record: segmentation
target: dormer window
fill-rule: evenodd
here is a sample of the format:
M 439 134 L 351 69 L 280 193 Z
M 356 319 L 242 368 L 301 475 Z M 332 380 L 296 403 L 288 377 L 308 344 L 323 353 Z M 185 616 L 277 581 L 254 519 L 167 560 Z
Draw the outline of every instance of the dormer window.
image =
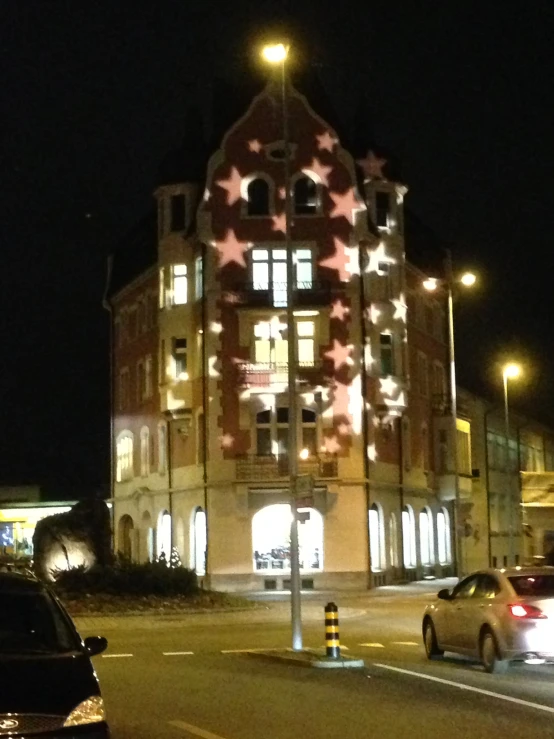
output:
M 309 177 L 304 175 L 297 179 L 294 185 L 293 191 L 294 213 L 298 215 L 308 215 L 317 213 L 318 205 L 317 186 L 316 182 Z
M 270 189 L 268 183 L 263 179 L 259 177 L 251 180 L 247 187 L 247 216 L 267 216 L 270 212 Z
M 171 196 L 170 207 L 171 222 L 170 223 L 172 232 L 183 231 L 185 228 L 185 196 L 182 194 L 179 194 Z

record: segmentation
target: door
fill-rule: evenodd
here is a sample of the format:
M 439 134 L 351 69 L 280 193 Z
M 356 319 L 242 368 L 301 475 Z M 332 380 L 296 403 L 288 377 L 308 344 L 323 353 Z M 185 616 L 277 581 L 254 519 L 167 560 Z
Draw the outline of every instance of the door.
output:
M 470 598 L 465 605 L 464 614 L 464 619 L 460 633 L 460 643 L 463 649 L 479 655 L 479 636 L 482 625 L 495 619 L 491 611 L 495 604 L 495 599 L 500 591 L 500 586 L 496 578 L 489 574 L 482 574 L 478 576 L 477 584 Z
M 467 623 L 471 617 L 472 611 L 475 607 L 475 602 L 473 596 L 478 584 L 479 575 L 471 575 L 463 580 L 454 588 L 451 600 L 445 603 L 451 607 L 447 610 L 445 643 L 457 650 L 463 651 L 468 648 Z

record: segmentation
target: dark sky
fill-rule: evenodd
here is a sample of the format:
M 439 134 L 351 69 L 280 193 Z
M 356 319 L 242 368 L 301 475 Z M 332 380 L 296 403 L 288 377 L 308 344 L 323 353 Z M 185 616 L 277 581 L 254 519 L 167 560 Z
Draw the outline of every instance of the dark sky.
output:
M 453 250 L 457 266 L 478 269 L 481 279 L 480 289 L 457 304 L 459 379 L 500 399 L 499 356 L 510 353 L 526 363 L 526 378 L 513 392 L 514 403 L 554 421 L 554 331 L 552 327 L 553 161 L 554 4 L 548 0 L 520 3 L 424 0 L 399 2 L 300 0 L 291 1 L 143 0 L 2 0 L 0 7 L 0 252 L 2 279 L 0 323 L 3 349 L 0 376 L 0 483 L 32 481 L 48 485 L 55 494 L 78 494 L 93 490 L 108 480 L 108 366 L 107 317 L 101 307 L 107 250 L 151 207 L 158 166 L 166 153 L 180 143 L 187 111 L 193 106 L 209 114 L 214 77 L 238 78 L 253 66 L 256 44 L 273 29 L 285 28 L 294 46 L 297 66 L 315 68 L 347 130 L 354 131 L 358 103 L 368 101 L 373 112 L 373 136 L 396 154 L 410 189 L 406 202 L 413 215 Z

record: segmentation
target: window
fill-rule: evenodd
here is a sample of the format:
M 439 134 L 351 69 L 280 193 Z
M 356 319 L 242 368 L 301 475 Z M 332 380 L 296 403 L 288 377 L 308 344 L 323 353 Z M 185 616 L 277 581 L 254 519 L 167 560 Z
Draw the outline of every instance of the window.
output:
M 252 284 L 253 289 L 266 291 L 271 290 L 274 306 L 279 307 L 287 306 L 287 280 L 286 249 L 267 249 L 255 248 L 251 250 Z M 296 289 L 311 289 L 313 285 L 313 255 L 311 249 L 297 249 L 295 253 Z
M 270 189 L 268 184 L 262 177 L 251 180 L 247 187 L 247 216 L 267 216 L 270 212 Z
M 396 515 L 392 512 L 389 519 L 389 559 L 391 567 L 398 567 L 398 536 Z
M 317 213 L 318 206 L 317 185 L 310 177 L 303 175 L 295 181 L 293 188 L 294 213 L 298 215 L 308 215 Z
M 261 575 L 282 574 L 290 570 L 290 540 L 291 512 L 289 504 L 274 504 L 260 509 L 252 518 L 253 569 Z M 298 526 L 298 537 L 300 568 L 303 572 L 323 570 L 323 516 L 314 508 L 303 508 L 299 512 L 308 514 L 306 520 Z
M 409 418 L 403 416 L 402 421 L 402 447 L 404 468 L 406 471 L 410 471 L 412 467 L 412 455 L 411 432 L 411 427 Z
M 134 475 L 133 462 L 133 436 L 131 432 L 122 432 L 117 439 L 116 450 L 116 481 L 120 482 L 132 479 Z
M 286 457 L 288 452 L 289 416 L 289 408 L 283 406 L 276 409 L 267 409 L 257 412 L 255 417 L 256 427 L 256 452 L 258 456 L 277 456 Z M 298 424 L 299 455 L 303 450 L 307 450 L 307 458 L 317 456 L 318 445 L 317 416 L 316 412 L 308 408 L 300 408 L 297 420 Z
M 404 566 L 407 568 L 414 568 L 416 565 L 416 549 L 415 526 L 414 515 L 412 507 L 408 505 L 403 508 L 402 515 L 402 532 L 403 540 Z
M 187 267 L 185 264 L 179 264 L 177 265 L 173 265 L 172 272 L 173 287 L 172 298 L 173 305 L 181 305 L 187 303 L 188 296 Z
M 491 599 L 500 593 L 500 587 L 499 583 L 495 577 L 491 575 L 481 575 L 479 579 L 476 591 L 475 592 L 475 596 L 481 598 Z
M 452 597 L 458 599 L 465 599 L 473 597 L 475 591 L 477 587 L 479 576 L 477 575 L 473 575 L 461 581 L 452 591 Z
M 144 477 L 148 476 L 150 472 L 150 435 L 148 427 L 142 427 L 140 435 L 140 448 L 141 470 L 141 476 Z
M 187 358 L 187 338 L 173 338 L 173 348 L 174 376 L 176 380 L 184 380 L 188 379 L 187 369 L 188 365 Z
M 437 514 L 437 545 L 439 562 L 442 566 L 451 563 L 451 549 L 450 526 L 449 514 L 445 508 L 442 508 Z
M 195 259 L 195 298 L 198 300 L 203 297 L 203 258 L 200 256 Z
M 389 193 L 377 191 L 375 195 L 375 202 L 376 224 L 377 227 L 388 228 L 389 224 L 390 200 Z
M 302 441 L 302 449 L 308 451 L 310 457 L 315 457 L 317 454 L 317 419 L 315 411 L 305 408 L 301 409 Z
M 258 456 L 268 456 L 272 454 L 271 437 L 271 410 L 265 410 L 256 414 L 256 448 Z
M 273 369 L 284 368 L 288 367 L 288 341 L 281 337 L 287 326 L 276 321 L 258 322 L 254 327 L 254 360 L 257 365 L 265 365 L 269 368 Z
M 419 351 L 418 353 L 418 377 L 419 391 L 421 396 L 427 398 L 429 394 L 429 386 L 428 363 L 427 356 Z
M 165 308 L 166 304 L 166 299 L 165 276 L 165 267 L 160 267 L 159 272 L 159 308 L 161 309 Z
M 470 434 L 470 426 L 469 422 L 457 419 L 457 447 L 458 469 L 459 474 L 471 476 L 472 472 L 471 461 Z
M 196 508 L 193 515 L 191 538 L 191 566 L 199 576 L 205 575 L 206 567 L 207 533 L 207 524 L 205 511 L 200 508 Z
M 314 366 L 314 321 L 299 321 L 296 326 L 296 330 L 298 338 L 298 355 L 297 359 L 299 367 Z
M 158 470 L 159 474 L 165 474 L 167 466 L 167 435 L 166 437 L 167 430 L 165 424 L 161 423 L 158 427 Z
M 383 517 L 382 510 L 380 506 L 374 503 L 371 507 L 368 513 L 369 536 L 371 567 L 372 572 L 384 570 L 386 566 L 384 559 L 384 540 Z
M 433 526 L 432 514 L 429 508 L 425 508 L 420 513 L 419 521 L 420 529 L 420 542 L 421 564 L 425 566 L 429 566 L 435 563 L 434 547 Z
M 153 380 L 152 382 L 153 367 L 152 356 L 148 355 L 144 361 L 144 398 L 151 398 L 153 393 Z
M 171 196 L 171 232 L 182 231 L 185 229 L 185 196 L 181 194 Z
M 313 284 L 313 257 L 311 249 L 298 249 L 296 252 L 296 288 L 300 290 L 305 289 L 311 289 Z
M 394 364 L 393 341 L 392 335 L 387 333 L 382 333 L 380 336 L 380 348 L 381 370 L 381 375 L 394 375 Z

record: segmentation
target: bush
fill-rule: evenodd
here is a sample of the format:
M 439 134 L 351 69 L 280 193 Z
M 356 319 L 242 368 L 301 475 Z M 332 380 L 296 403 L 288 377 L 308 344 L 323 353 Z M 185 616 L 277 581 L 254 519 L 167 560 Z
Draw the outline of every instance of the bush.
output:
M 169 567 L 164 563 L 157 562 L 139 564 L 119 559 L 112 565 L 102 566 L 97 564 L 88 569 L 81 567 L 56 573 L 54 588 L 60 595 L 105 594 L 128 596 L 173 596 L 192 595 L 198 592 L 196 572 L 182 567 Z

